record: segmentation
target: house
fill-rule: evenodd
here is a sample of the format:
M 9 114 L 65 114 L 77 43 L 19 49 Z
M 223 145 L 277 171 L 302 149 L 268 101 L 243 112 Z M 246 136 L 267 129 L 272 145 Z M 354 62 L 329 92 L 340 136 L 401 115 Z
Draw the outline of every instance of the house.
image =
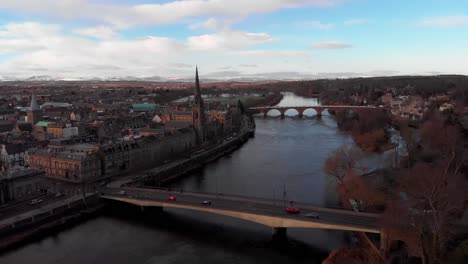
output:
M 439 110 L 440 112 L 449 111 L 453 110 L 455 106 L 453 105 L 455 104 L 447 103 L 443 103 L 439 108 Z
M 0 157 L 1 169 L 4 170 L 17 166 L 24 166 L 24 157 L 25 153 L 28 148 L 26 145 L 22 144 L 1 144 L 0 147 L 1 147 L 0 152 Z

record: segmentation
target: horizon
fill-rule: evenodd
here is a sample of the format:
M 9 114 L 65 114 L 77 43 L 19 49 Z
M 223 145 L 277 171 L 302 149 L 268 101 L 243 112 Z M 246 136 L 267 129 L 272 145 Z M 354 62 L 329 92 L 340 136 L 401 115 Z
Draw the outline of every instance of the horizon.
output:
M 200 65 L 202 79 L 225 81 L 244 79 L 249 81 L 284 80 L 305 80 L 366 77 L 456 75 L 467 75 L 468 14 L 459 11 L 468 9 L 468 4 L 457 1 L 413 1 L 409 3 L 400 0 L 389 3 L 377 3 L 367 0 L 293 0 L 257 1 L 254 6 L 247 1 L 207 0 L 160 1 L 138 0 L 84 0 L 66 1 L 4 0 L 0 4 L 0 80 L 24 80 L 34 76 L 46 76 L 52 79 L 79 80 L 118 78 L 147 78 L 160 77 L 164 80 L 192 78 L 196 63 Z

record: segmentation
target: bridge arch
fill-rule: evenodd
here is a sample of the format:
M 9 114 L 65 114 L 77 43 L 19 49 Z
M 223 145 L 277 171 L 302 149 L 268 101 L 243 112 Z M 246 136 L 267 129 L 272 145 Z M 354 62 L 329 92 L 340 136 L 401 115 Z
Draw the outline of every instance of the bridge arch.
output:
M 316 116 L 318 116 L 320 112 L 321 111 L 317 109 L 312 107 L 308 107 L 303 110 L 303 116 L 311 117 Z
M 299 116 L 301 115 L 301 111 L 299 109 L 293 108 L 289 108 L 284 111 L 284 115 L 290 117 Z
M 274 117 L 278 117 L 281 116 L 281 111 L 279 109 L 273 108 L 271 109 L 265 110 L 264 114 L 266 118 L 268 116 Z

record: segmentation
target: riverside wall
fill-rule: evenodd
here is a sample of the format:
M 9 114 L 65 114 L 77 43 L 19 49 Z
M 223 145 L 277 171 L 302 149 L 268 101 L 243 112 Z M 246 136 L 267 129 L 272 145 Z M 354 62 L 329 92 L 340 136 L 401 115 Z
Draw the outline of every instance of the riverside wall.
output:
M 41 237 L 47 235 L 50 230 L 66 228 L 75 223 L 92 216 L 97 213 L 100 209 L 104 207 L 104 203 L 101 202 L 97 193 L 87 194 L 86 198 L 80 197 L 75 197 L 48 205 L 42 208 L 16 216 L 13 218 L 2 220 L 0 224 L 0 253 L 13 248 L 29 241 L 32 239 Z

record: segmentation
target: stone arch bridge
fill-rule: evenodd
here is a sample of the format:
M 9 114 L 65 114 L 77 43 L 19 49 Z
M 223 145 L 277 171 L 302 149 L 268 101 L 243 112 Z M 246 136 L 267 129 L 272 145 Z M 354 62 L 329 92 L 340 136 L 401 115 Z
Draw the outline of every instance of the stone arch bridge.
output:
M 248 109 L 250 110 L 261 113 L 266 117 L 268 112 L 272 110 L 276 110 L 280 112 L 281 118 L 285 118 L 285 112 L 292 109 L 297 111 L 299 117 L 303 117 L 306 110 L 311 109 L 315 110 L 317 114 L 317 117 L 321 117 L 324 110 L 330 110 L 336 112 L 334 113 L 351 110 L 360 113 L 368 111 L 384 111 L 384 109 L 379 107 L 371 106 L 362 106 L 340 105 L 322 105 L 320 106 L 272 106 L 252 107 Z

